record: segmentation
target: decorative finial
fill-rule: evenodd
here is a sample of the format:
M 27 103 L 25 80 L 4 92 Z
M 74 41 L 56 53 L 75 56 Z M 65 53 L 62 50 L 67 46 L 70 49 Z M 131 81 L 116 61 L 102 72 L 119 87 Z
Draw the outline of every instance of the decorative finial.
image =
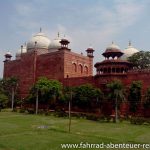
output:
M 129 39 L 129 46 L 131 46 L 131 41 Z
M 58 35 L 58 39 L 60 37 L 60 33 L 58 31 L 57 37 Z
M 113 44 L 114 44 L 113 40 L 112 43 Z
M 40 32 L 42 32 L 42 28 L 40 26 Z
M 25 42 L 24 45 L 25 46 L 28 44 Z
M 65 39 L 65 35 L 64 33 L 64 37 Z
M 35 48 L 37 44 L 37 41 L 35 41 Z
M 21 55 L 23 52 L 23 45 L 21 45 Z

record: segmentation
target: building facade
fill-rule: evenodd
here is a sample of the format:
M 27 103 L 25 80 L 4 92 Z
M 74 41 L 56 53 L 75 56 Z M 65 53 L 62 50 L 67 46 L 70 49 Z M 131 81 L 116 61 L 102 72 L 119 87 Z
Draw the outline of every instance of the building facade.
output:
M 96 69 L 96 75 L 93 76 L 93 60 L 94 56 L 93 55 L 94 51 L 91 47 L 86 50 L 88 56 L 83 56 L 83 54 L 78 54 L 73 52 L 68 46 L 70 42 L 66 39 L 58 37 L 52 41 L 43 33 L 40 31 L 39 33 L 32 37 L 26 45 L 22 46 L 20 50 L 16 54 L 16 60 L 11 60 L 12 55 L 8 52 L 5 56 L 4 67 L 4 78 L 15 76 L 19 79 L 19 91 L 21 99 L 25 98 L 29 93 L 30 89 L 33 85 L 39 78 L 44 76 L 50 79 L 56 79 L 63 83 L 63 85 L 72 86 L 77 86 L 82 84 L 89 83 L 93 85 L 102 89 L 105 89 L 107 83 L 108 83 L 115 79 L 118 79 L 122 81 L 126 87 L 129 87 L 132 81 L 141 80 L 143 83 L 143 92 L 150 86 L 150 74 L 149 70 L 132 70 L 132 65 L 126 59 L 130 56 L 139 51 L 133 47 L 130 41 L 128 47 L 123 51 L 120 50 L 119 46 L 113 43 L 109 46 L 106 49 L 102 55 L 105 57 L 105 60 L 96 63 L 94 66 Z
M 5 56 L 4 67 L 4 78 L 11 77 L 17 77 L 19 80 L 19 90 L 20 96 L 21 98 L 25 98 L 28 94 L 30 89 L 33 85 L 38 79 L 40 77 L 46 77 L 50 79 L 56 79 L 64 83 L 64 79 L 68 78 L 72 78 L 89 77 L 93 75 L 93 51 L 95 51 L 91 48 L 87 48 L 87 56 L 83 56 L 83 54 L 78 54 L 73 52 L 68 48 L 69 42 L 67 39 L 60 39 L 59 36 L 51 42 L 48 38 L 44 33 L 41 32 L 32 37 L 32 39 L 26 44 L 27 45 L 21 46 L 21 48 L 16 55 L 16 59 L 15 60 L 11 60 L 12 55 L 8 52 Z

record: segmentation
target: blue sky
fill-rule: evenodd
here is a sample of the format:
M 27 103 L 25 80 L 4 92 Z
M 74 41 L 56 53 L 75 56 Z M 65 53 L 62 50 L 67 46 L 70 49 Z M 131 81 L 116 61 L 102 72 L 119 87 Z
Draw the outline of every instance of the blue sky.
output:
M 128 41 L 131 40 L 133 46 L 140 50 L 150 50 L 150 16 L 149 18 L 150 12 L 150 0 L 6 0 L 0 2 L 0 67 L 0 77 L 2 77 L 3 71 L 3 66 L 4 54 L 9 50 L 13 55 L 13 60 L 15 55 L 15 54 L 23 43 L 27 42 L 30 38 L 40 30 L 40 27 L 42 27 L 42 31 L 48 35 L 52 41 L 57 35 L 58 31 L 63 38 L 64 34 L 71 42 L 70 47 L 72 51 L 80 53 L 83 52 L 85 55 L 85 49 L 91 45 L 95 50 L 95 54 L 94 63 L 103 59 L 101 54 L 112 41 L 118 45 L 123 51 L 128 45 Z

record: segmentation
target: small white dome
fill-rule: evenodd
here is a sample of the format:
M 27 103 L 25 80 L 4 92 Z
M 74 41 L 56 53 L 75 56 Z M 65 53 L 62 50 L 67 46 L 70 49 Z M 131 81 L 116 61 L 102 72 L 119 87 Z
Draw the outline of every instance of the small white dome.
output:
M 115 49 L 120 50 L 120 47 L 118 45 L 114 44 L 114 42 L 112 42 L 112 44 L 106 48 L 106 50 Z
M 61 47 L 61 43 L 60 42 L 61 40 L 59 32 L 58 33 L 57 38 L 56 38 L 50 43 L 48 48 L 49 52 L 53 52 L 58 51 Z
M 30 51 L 34 49 L 35 47 L 35 41 L 37 43 L 36 46 L 36 48 L 41 49 L 48 49 L 49 43 L 50 45 L 50 40 L 44 33 L 40 32 L 38 33 L 34 36 L 33 36 L 29 42 L 27 44 L 27 51 Z
M 11 55 L 10 51 L 7 51 L 5 55 Z
M 51 50 L 52 49 L 57 49 L 57 51 L 60 47 L 61 49 L 61 42 L 60 44 L 61 39 L 59 37 L 55 39 L 50 43 L 50 44 L 48 48 L 50 52 Z
M 7 54 L 4 55 L 5 57 L 6 62 L 7 60 L 11 60 L 12 55 L 11 54 L 9 51 L 5 53 Z
M 19 59 L 21 55 L 21 53 L 26 53 L 27 51 L 27 49 L 26 44 L 24 45 L 20 48 L 16 54 L 16 59 Z
M 129 57 L 138 52 L 140 51 L 138 50 L 131 45 L 131 42 L 129 42 L 129 44 L 127 48 L 123 51 L 124 53 L 123 58 L 126 59 L 128 58 L 126 57 Z
M 17 53 L 26 53 L 27 51 L 27 49 L 26 44 L 24 45 L 19 49 Z

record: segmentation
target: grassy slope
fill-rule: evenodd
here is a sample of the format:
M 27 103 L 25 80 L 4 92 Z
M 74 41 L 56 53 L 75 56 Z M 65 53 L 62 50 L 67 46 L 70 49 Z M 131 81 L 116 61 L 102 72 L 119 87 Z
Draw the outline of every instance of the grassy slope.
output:
M 71 133 L 68 133 L 68 118 L 58 118 L 51 116 L 40 116 L 23 114 L 8 112 L 0 112 L 0 150 L 61 150 L 60 144 L 65 143 L 78 143 L 82 142 L 97 143 L 105 142 L 107 143 L 111 142 L 120 143 L 126 142 L 127 143 L 149 143 L 150 139 L 150 127 L 142 125 L 143 126 L 138 126 L 132 125 L 128 122 L 115 124 L 113 123 L 102 123 L 81 119 L 77 119 L 73 118 L 72 120 Z M 42 125 L 45 125 L 49 128 L 43 129 L 37 128 Z

